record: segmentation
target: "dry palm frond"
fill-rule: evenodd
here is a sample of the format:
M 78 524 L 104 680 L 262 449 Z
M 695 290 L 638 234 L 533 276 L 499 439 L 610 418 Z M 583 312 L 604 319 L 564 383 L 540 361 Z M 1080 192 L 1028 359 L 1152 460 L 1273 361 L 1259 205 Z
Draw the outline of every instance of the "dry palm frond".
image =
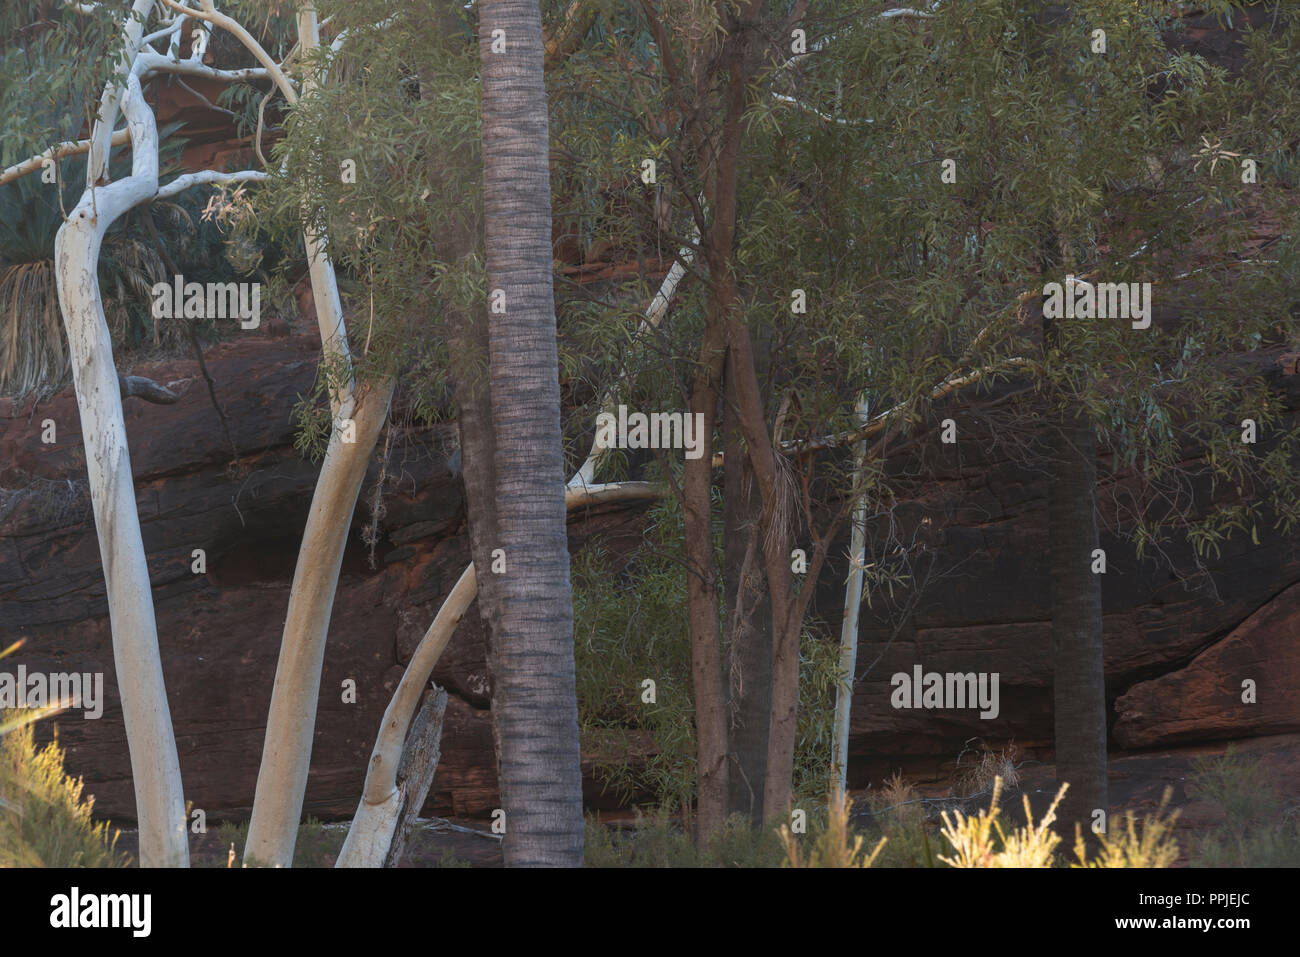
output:
M 0 394 L 21 398 L 33 392 L 50 394 L 62 386 L 70 370 L 58 303 L 53 260 L 12 263 L 0 269 Z

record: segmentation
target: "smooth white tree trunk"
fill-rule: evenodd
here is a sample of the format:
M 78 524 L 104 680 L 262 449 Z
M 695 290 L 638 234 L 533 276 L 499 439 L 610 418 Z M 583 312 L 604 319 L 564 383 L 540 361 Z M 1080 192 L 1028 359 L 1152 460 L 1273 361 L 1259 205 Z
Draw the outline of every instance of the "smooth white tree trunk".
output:
M 319 476 L 298 557 L 274 683 L 245 856 L 246 866 L 291 866 L 307 780 L 327 635 L 344 551 L 354 509 L 376 440 L 387 418 L 394 383 L 361 386 L 344 397 Z M 355 428 L 355 442 L 344 442 L 344 421 L 351 418 Z
M 863 478 L 866 444 L 864 439 L 858 443 L 855 452 L 854 486 L 858 491 L 853 510 L 850 549 L 850 568 L 847 578 L 839 663 L 840 677 L 837 688 L 832 737 L 833 772 L 838 792 L 846 791 L 849 730 L 858 641 L 858 625 L 863 586 L 865 554 L 865 526 L 867 515 L 867 501 L 860 489 Z M 856 427 L 864 427 L 868 420 L 868 398 L 863 392 L 856 406 Z
M 114 111 L 120 101 L 127 116 L 133 147 L 132 175 L 112 185 L 88 188 L 55 238 L 55 257 L 58 297 L 69 342 L 75 388 L 85 444 L 85 456 L 108 597 L 115 667 L 130 755 L 137 812 L 142 867 L 188 867 L 185 808 L 175 741 L 164 683 L 148 569 L 142 541 L 118 380 L 97 277 L 97 262 L 104 234 L 115 219 L 155 194 L 158 184 L 157 130 L 135 74 L 128 76 L 125 95 L 111 97 Z

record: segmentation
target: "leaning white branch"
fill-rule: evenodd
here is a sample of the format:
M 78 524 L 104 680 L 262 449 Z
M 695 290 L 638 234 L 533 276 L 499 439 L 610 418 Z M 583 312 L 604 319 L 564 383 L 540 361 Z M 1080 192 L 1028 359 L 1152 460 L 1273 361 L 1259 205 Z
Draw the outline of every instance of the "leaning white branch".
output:
M 198 172 L 181 175 L 167 184 L 159 188 L 154 198 L 158 200 L 171 198 L 194 186 L 215 184 L 222 185 L 234 182 L 261 182 L 269 180 L 269 174 L 262 171 L 247 170 L 234 172 L 221 172 L 213 170 L 204 170 Z
M 296 90 L 275 61 L 260 44 L 239 22 L 215 9 L 211 0 L 202 0 L 204 9 L 198 10 L 187 7 L 174 0 L 161 0 L 164 4 L 178 12 L 194 19 L 206 21 L 222 28 L 233 35 L 249 50 L 275 82 L 291 105 L 296 103 L 298 98 Z
M 772 92 L 772 97 L 780 102 L 787 103 L 812 114 L 825 121 L 832 122 L 842 125 L 855 125 L 859 123 L 872 123 L 874 119 L 866 118 L 855 121 L 851 121 L 827 114 L 791 96 Z
M 325 645 L 347 530 L 379 430 L 386 421 L 394 384 L 389 380 L 382 388 L 358 389 L 351 373 L 351 359 L 336 275 L 326 252 L 326 236 L 307 228 L 304 237 L 324 358 L 348 371 L 341 387 L 330 386 L 330 401 L 337 421 L 354 408 L 355 441 L 338 446 L 333 437 L 313 496 L 312 511 L 301 546 L 285 623 L 245 854 L 273 866 L 290 866 L 304 797 Z M 299 99 L 279 69 L 243 27 L 214 11 L 211 0 L 204 0 L 204 17 L 234 33 L 278 77 L 277 84 L 291 105 Z M 307 57 L 319 46 L 319 29 L 311 0 L 302 0 L 296 12 L 300 51 Z M 309 96 L 316 87 L 310 74 L 303 81 L 303 96 Z
M 894 8 L 876 15 L 880 19 L 889 19 L 909 17 L 916 18 L 933 18 L 933 13 L 912 8 Z
M 174 74 L 221 81 L 235 82 L 275 78 L 266 68 L 253 67 L 231 70 L 217 69 L 189 59 L 175 59 L 168 55 L 161 54 L 154 50 L 144 50 L 139 53 L 136 70 L 144 77 L 160 74 Z
M 381 867 L 388 853 L 399 814 L 400 796 L 396 776 L 410 723 L 436 664 L 477 594 L 476 572 L 472 561 L 464 570 L 415 650 L 386 709 L 379 734 L 369 762 L 363 793 L 335 867 Z M 566 489 L 566 505 L 569 509 L 619 501 L 643 500 L 660 497 L 667 491 L 664 486 L 647 482 L 626 482 Z
M 43 152 L 3 170 L 0 174 L 0 185 L 3 185 L 42 168 L 47 160 L 56 160 L 88 151 L 91 145 L 91 139 L 76 141 L 68 141 L 51 147 Z M 129 130 L 123 128 L 113 133 L 109 143 L 113 146 L 121 145 L 129 141 Z
M 87 186 L 94 187 L 107 177 L 110 143 L 116 122 L 124 84 L 111 82 L 106 85 L 101 97 L 96 123 L 91 134 L 86 179 Z M 126 18 L 123 29 L 123 40 L 119 64 L 123 73 L 131 73 L 135 58 L 138 54 L 145 21 L 155 5 L 155 0 L 135 0 L 130 13 Z
M 895 405 L 876 416 L 867 424 L 855 430 L 816 438 L 791 440 L 781 443 L 781 451 L 785 453 L 800 453 L 820 450 L 852 444 L 879 433 L 892 421 L 913 405 L 909 400 Z M 1026 357 L 1011 357 L 997 363 L 977 369 L 960 376 L 952 376 L 939 383 L 931 390 L 930 399 L 935 400 L 983 379 L 988 375 L 1009 371 L 1031 365 L 1033 361 Z
M 656 328 L 662 320 L 679 283 L 685 275 L 687 265 L 693 260 L 694 252 L 690 247 L 682 247 L 648 307 L 637 329 L 638 337 L 647 329 Z M 610 450 L 600 446 L 593 439 L 593 444 L 585 461 L 566 485 L 567 489 L 581 489 L 592 485 L 598 467 L 608 455 Z M 601 403 L 602 412 L 612 409 L 613 397 L 612 392 L 604 396 Z

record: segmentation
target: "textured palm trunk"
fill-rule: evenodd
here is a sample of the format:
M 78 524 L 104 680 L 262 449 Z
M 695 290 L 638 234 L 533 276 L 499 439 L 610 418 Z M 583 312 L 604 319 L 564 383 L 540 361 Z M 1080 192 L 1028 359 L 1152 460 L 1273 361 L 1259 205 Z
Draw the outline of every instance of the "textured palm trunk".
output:
M 1049 553 L 1054 653 L 1054 729 L 1057 781 L 1071 785 L 1057 816 L 1067 836 L 1078 822 L 1088 834 L 1094 812 L 1099 809 L 1108 813 L 1107 737 L 1102 620 L 1101 577 L 1091 571 L 1093 550 L 1099 546 L 1096 518 L 1096 440 L 1090 422 L 1068 415 L 1061 420 L 1050 441 L 1049 512 Z
M 489 311 L 487 329 L 489 420 L 469 424 L 490 427 L 490 441 L 467 442 L 465 457 L 492 453 L 491 485 L 469 490 L 470 523 L 488 495 L 493 522 L 478 531 L 475 551 L 481 606 L 488 623 L 493 725 L 497 744 L 500 791 L 506 823 L 503 851 L 506 866 L 581 866 L 584 829 L 578 731 L 552 267 L 548 118 L 543 74 L 544 46 L 538 0 L 484 0 L 479 7 L 482 74 L 482 138 L 487 289 L 502 291 L 504 311 Z
M 1091 425 L 1079 409 L 1068 405 L 1052 424 L 1047 442 L 1049 549 L 1049 565 L 1054 661 L 1054 740 L 1058 782 L 1071 785 L 1058 811 L 1058 827 L 1068 840 L 1078 822 L 1089 835 L 1094 810 L 1108 811 L 1107 740 L 1101 577 L 1092 571 L 1094 549 L 1100 547 L 1096 515 L 1096 439 Z M 1046 277 L 1062 264 L 1060 234 L 1055 227 L 1043 229 L 1039 262 Z M 1067 320 L 1043 318 L 1043 341 L 1049 355 L 1067 348 L 1059 323 Z

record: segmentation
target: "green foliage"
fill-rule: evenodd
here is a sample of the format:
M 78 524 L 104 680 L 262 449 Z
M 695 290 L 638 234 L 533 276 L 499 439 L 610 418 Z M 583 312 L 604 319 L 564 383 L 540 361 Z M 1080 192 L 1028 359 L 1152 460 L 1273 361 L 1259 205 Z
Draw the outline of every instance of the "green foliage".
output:
M 39 749 L 35 743 L 34 728 L 26 714 L 3 711 L 0 715 L 0 867 L 122 867 L 129 861 L 116 850 L 117 831 L 110 832 L 109 824 L 92 820 L 93 797 L 82 797 L 83 781 L 66 776 L 63 753 L 56 740 Z
M 1262 759 L 1240 754 L 1230 745 L 1223 756 L 1197 760 L 1191 781 L 1197 796 L 1210 800 L 1224 812 L 1225 820 L 1222 826 L 1201 836 L 1192 843 L 1190 855 L 1193 866 L 1212 867 L 1294 867 L 1300 864 L 1300 818 L 1295 807 L 1289 807 L 1276 782 L 1268 773 Z
M 75 206 L 83 187 L 75 171 L 85 159 L 65 159 L 57 164 L 58 183 L 46 184 L 36 172 L 0 187 L 0 395 L 51 394 L 64 386 L 70 375 L 65 337 L 58 305 L 54 266 L 54 242 L 67 210 Z M 180 319 L 162 320 L 152 317 L 152 288 L 156 282 L 172 280 L 167 261 L 174 263 L 189 282 L 225 282 L 237 277 L 224 254 L 229 249 L 217 224 L 202 217 L 202 204 L 192 195 L 135 209 L 114 223 L 104 238 L 97 269 L 115 355 L 121 357 L 147 349 L 175 356 L 191 348 Z M 160 128 L 160 158 L 166 179 L 180 171 L 177 161 L 184 144 L 174 124 Z M 109 160 L 113 177 L 127 175 L 130 155 L 119 148 Z M 151 216 L 162 241 L 161 249 L 144 221 Z M 215 325 L 202 331 L 214 333 Z
M 651 509 L 645 541 L 621 570 L 612 568 L 609 553 L 598 544 L 590 544 L 572 559 L 575 653 L 582 753 L 597 757 L 597 775 L 603 786 L 625 800 L 646 791 L 663 810 L 678 810 L 690 804 L 694 792 L 696 750 L 691 678 L 690 634 L 684 601 L 685 571 L 668 550 L 677 546 L 680 534 L 679 504 L 670 499 Z M 805 801 L 823 791 L 829 774 L 832 697 L 838 671 L 838 650 L 835 644 L 808 633 L 801 643 L 799 716 L 795 760 L 796 796 Z M 655 681 L 655 703 L 642 702 L 644 680 Z
M 357 376 L 388 375 L 395 366 L 406 371 L 403 378 L 417 412 L 429 419 L 443 402 L 447 362 L 445 326 L 452 310 L 483 301 L 482 261 L 474 225 L 482 181 L 477 150 L 479 113 L 476 48 L 468 30 L 462 36 L 443 30 L 447 6 L 427 0 L 402 6 L 367 1 L 320 3 L 321 16 L 330 16 L 333 33 L 348 30 L 348 43 L 337 55 L 326 48 L 295 66 L 301 71 L 346 80 L 321 86 L 286 115 L 284 137 L 273 147 L 273 166 L 279 173 L 267 190 L 262 208 L 266 230 L 280 240 L 300 234 L 305 227 L 328 234 L 330 254 L 344 286 L 356 290 L 344 302 L 364 317 L 364 326 L 353 333 Z
M 646 789 L 667 809 L 689 805 L 695 778 L 695 742 L 691 694 L 689 630 L 681 594 L 685 586 L 683 569 L 651 547 L 644 548 L 635 568 L 612 574 L 607 553 L 598 546 L 589 546 L 573 558 L 573 596 L 576 676 L 582 753 L 600 756 L 597 773 L 603 786 L 626 799 Z M 655 703 L 642 703 L 643 680 L 655 681 Z M 644 766 L 634 766 L 629 758 L 634 751 L 646 755 Z
M 308 816 L 298 827 L 295 843 L 292 867 L 303 868 L 333 867 L 347 834 L 346 828 L 324 825 L 318 819 Z M 244 849 L 247 841 L 248 821 L 238 822 L 223 822 L 215 829 L 214 834 L 222 845 L 227 847 L 233 844 L 236 852 L 235 867 L 245 866 Z M 212 862 L 213 867 L 226 867 L 226 860 Z
M 0 83 L 0 169 L 39 153 L 55 143 L 76 140 L 98 110 L 100 90 L 119 68 L 116 55 L 120 42 L 122 20 L 130 9 L 129 4 L 100 4 L 91 13 L 82 14 L 67 5 L 36 0 L 18 0 L 0 5 L 0 76 L 6 80 Z
M 666 810 L 661 809 L 650 815 L 639 815 L 634 826 L 619 828 L 603 825 L 597 817 L 588 816 L 585 839 L 585 866 L 596 868 L 732 868 L 777 867 L 782 860 L 783 851 L 774 833 L 761 829 L 756 831 L 745 817 L 733 816 L 701 849 L 697 848 L 690 834 L 675 823 Z

